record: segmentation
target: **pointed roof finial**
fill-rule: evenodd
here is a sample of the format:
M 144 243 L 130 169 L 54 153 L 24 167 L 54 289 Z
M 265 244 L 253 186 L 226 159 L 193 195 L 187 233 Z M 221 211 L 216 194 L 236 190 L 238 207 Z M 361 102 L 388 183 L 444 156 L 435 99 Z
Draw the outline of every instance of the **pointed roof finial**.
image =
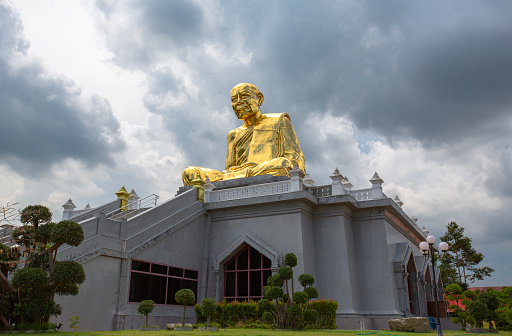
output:
M 69 200 L 63 205 L 61 206 L 65 209 L 63 210 L 68 210 L 73 211 L 74 207 L 75 209 L 76 207 L 72 201 L 72 200 L 70 197 Z
M 312 187 L 314 185 L 315 181 L 310 177 L 309 173 L 306 173 L 305 176 L 302 181 L 304 185 L 308 187 Z
M 425 227 L 424 225 L 422 228 L 422 232 L 426 235 L 430 234 L 429 233 L 429 232 Z
M 332 179 L 341 181 L 343 178 L 343 176 L 339 171 L 337 167 L 336 168 L 330 177 Z
M 394 201 L 400 208 L 402 207 L 403 203 L 400 199 L 398 195 L 396 195 Z
M 353 186 L 351 182 L 349 180 L 347 176 L 346 175 L 342 181 L 342 184 L 345 189 L 350 190 Z
M 376 170 L 373 176 L 370 180 L 370 182 L 375 183 L 379 183 L 381 184 L 385 182 L 380 178 L 380 177 L 377 172 Z

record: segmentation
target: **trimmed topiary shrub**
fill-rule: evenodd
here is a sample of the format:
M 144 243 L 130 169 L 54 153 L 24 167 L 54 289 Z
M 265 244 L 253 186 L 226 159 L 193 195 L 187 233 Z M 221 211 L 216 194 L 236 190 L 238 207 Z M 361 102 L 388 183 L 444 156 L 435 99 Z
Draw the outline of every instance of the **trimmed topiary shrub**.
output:
M 149 326 L 149 321 L 148 323 L 149 318 L 148 317 L 150 313 L 154 310 L 155 306 L 155 302 L 152 300 L 143 300 L 145 301 L 141 301 L 137 308 L 137 313 L 140 314 L 145 315 L 146 319 L 146 325 L 144 326 Z
M 217 308 L 217 304 L 215 300 L 212 298 L 204 298 L 201 302 L 201 307 L 200 307 L 203 314 L 207 316 L 207 328 L 210 328 L 210 325 L 211 315 L 215 313 Z
M 13 230 L 12 237 L 19 246 L 11 249 L 0 243 L 0 261 L 3 261 L 0 270 L 4 276 L 0 290 L 0 295 L 8 304 L 0 312 L 0 322 L 7 328 L 13 320 L 19 325 L 23 324 L 32 325 L 44 325 L 48 323 L 50 316 L 62 314 L 60 306 L 54 302 L 55 295 L 78 295 L 78 285 L 85 281 L 85 274 L 82 266 L 74 261 L 55 262 L 58 250 L 63 244 L 78 246 L 84 239 L 83 229 L 80 225 L 72 221 L 51 222 L 52 214 L 47 207 L 40 205 L 31 205 L 21 211 L 20 220 L 24 225 Z M 19 264 L 24 264 L 23 268 L 16 270 Z M 8 282 L 9 272 L 14 275 Z M 20 260 L 23 254 L 24 260 Z
M 194 304 L 196 300 L 195 295 L 193 291 L 189 289 L 182 289 L 175 293 L 175 299 L 177 303 L 184 305 L 184 309 L 183 313 L 182 324 L 183 328 L 185 326 L 186 310 L 186 309 L 188 305 L 192 305 Z
M 273 302 L 273 307 L 267 311 L 272 314 L 273 320 L 273 324 L 278 328 L 283 329 L 288 328 L 301 329 L 310 326 L 316 325 L 316 319 L 319 313 L 313 310 L 308 304 L 310 300 L 318 295 L 318 291 L 311 287 L 315 281 L 314 277 L 308 274 L 301 274 L 298 278 L 299 283 L 304 287 L 304 291 L 294 291 L 293 267 L 297 265 L 297 257 L 292 253 L 288 253 L 285 257 L 285 266 L 280 267 L 278 273 L 267 279 L 268 286 L 263 287 L 263 293 L 265 298 Z M 289 281 L 291 282 L 291 293 L 288 285 Z M 268 319 L 269 315 L 265 313 L 265 317 Z

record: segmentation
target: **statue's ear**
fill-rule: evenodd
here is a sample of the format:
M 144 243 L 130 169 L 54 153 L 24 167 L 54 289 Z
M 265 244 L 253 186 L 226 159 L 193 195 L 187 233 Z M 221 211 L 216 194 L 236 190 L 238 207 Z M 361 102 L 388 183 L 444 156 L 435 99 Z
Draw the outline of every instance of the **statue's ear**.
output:
M 264 96 L 260 91 L 257 95 L 259 99 L 258 102 L 258 106 L 261 106 L 264 100 Z

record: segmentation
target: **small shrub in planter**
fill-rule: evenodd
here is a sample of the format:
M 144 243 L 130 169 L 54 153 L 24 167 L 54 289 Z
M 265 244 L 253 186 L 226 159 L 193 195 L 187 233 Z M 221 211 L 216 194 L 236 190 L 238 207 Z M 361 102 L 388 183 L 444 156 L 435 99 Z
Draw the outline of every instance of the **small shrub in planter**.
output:
M 146 319 L 146 324 L 142 327 L 147 327 L 149 326 L 148 319 L 149 314 L 152 312 L 155 307 L 155 302 L 152 300 L 145 300 L 141 302 L 140 303 L 137 309 L 137 313 L 144 315 L 145 315 Z
M 212 298 L 204 298 L 201 302 L 201 310 L 203 314 L 207 316 L 207 324 L 206 326 L 209 330 L 210 326 L 210 323 L 211 315 L 215 313 L 217 308 L 217 304 L 215 300 Z
M 193 305 L 196 301 L 194 292 L 192 290 L 188 289 L 182 289 L 175 293 L 175 299 L 177 303 L 184 305 L 184 308 L 182 322 L 182 327 L 186 326 L 185 325 L 186 311 L 187 305 Z

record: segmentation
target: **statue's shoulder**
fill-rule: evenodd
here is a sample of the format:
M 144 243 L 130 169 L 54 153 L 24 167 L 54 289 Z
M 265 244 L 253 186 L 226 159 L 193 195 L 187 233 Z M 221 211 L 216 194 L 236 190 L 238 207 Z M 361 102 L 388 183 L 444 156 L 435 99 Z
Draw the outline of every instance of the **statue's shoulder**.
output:
M 267 113 L 269 114 L 264 114 L 265 118 L 266 120 L 267 118 L 267 122 L 276 122 L 284 120 L 285 118 L 289 120 L 290 120 L 290 116 L 286 113 Z
M 267 114 L 264 114 L 265 117 L 261 122 L 256 128 L 256 129 L 265 130 L 276 130 L 284 124 L 287 119 L 289 123 L 290 122 L 290 118 L 288 114 L 286 113 L 271 113 Z

